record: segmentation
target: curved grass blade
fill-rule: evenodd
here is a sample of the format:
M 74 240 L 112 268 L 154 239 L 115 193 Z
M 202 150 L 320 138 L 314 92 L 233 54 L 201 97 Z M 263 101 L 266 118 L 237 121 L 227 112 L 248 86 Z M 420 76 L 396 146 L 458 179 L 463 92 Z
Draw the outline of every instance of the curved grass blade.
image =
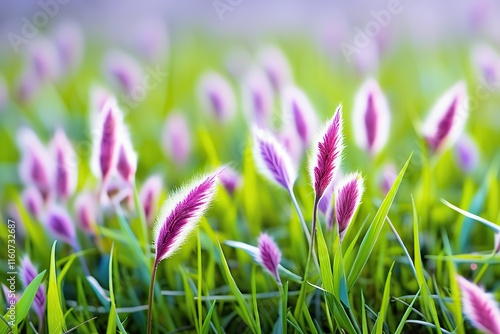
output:
M 61 302 L 57 280 L 56 273 L 56 269 L 55 250 L 57 241 L 54 241 L 52 246 L 50 264 L 49 280 L 47 298 L 47 313 L 48 325 L 49 333 L 61 333 L 66 330 L 65 318 L 61 306 Z

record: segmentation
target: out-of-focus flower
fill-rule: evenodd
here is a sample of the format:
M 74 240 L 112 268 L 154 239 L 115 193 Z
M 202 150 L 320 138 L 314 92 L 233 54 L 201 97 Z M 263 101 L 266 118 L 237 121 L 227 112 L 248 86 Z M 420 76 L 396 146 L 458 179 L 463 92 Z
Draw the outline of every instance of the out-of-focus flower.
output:
M 112 94 L 108 90 L 101 86 L 95 85 L 90 90 L 90 98 L 89 96 L 90 101 L 89 105 L 90 125 L 92 127 L 96 127 L 99 119 L 99 115 L 103 110 L 105 104 L 108 99 L 112 97 Z
M 279 274 L 279 266 L 281 259 L 281 253 L 278 247 L 272 238 L 266 233 L 262 233 L 259 238 L 258 243 L 258 252 L 256 255 L 256 261 L 275 279 L 277 283 L 281 285 L 281 280 Z
M 292 193 L 293 185 L 297 177 L 297 172 L 291 161 L 290 157 L 283 147 L 269 131 L 260 129 L 254 129 L 254 141 L 253 154 L 256 165 L 261 173 L 267 177 L 271 181 L 284 187 L 288 191 Z
M 164 123 L 162 139 L 163 147 L 166 154 L 170 159 L 178 165 L 184 165 L 187 161 L 191 152 L 191 137 L 187 119 L 183 113 L 178 111 L 174 111 L 169 113 Z
M 364 190 L 363 179 L 360 173 L 356 172 L 345 177 L 345 179 L 340 182 L 335 191 L 335 217 L 337 222 L 340 239 L 342 241 L 355 213 L 361 202 L 362 195 Z
M 458 139 L 455 147 L 455 153 L 456 161 L 459 167 L 465 172 L 470 172 L 474 170 L 477 166 L 479 162 L 479 152 L 477 146 L 471 137 L 466 134 L 462 134 Z
M 258 68 L 251 68 L 246 74 L 243 80 L 242 89 L 242 93 L 243 109 L 250 124 L 254 124 L 259 127 L 264 128 L 268 126 L 272 115 L 274 102 L 274 96 L 271 84 L 263 71 Z
M 63 241 L 70 245 L 74 248 L 77 244 L 75 227 L 73 222 L 71 218 L 67 212 L 64 208 L 56 205 L 52 205 L 52 206 L 48 208 L 45 218 L 43 220 L 45 225 L 55 238 Z
M 21 153 L 21 162 L 19 168 L 20 176 L 22 181 L 25 186 L 35 186 L 40 192 L 45 200 L 46 199 L 51 189 L 53 177 L 52 179 L 53 169 L 52 160 L 46 147 L 41 142 L 33 130 L 29 128 L 21 128 L 18 133 L 18 142 Z
M 227 80 L 221 75 L 215 72 L 210 71 L 202 75 L 198 84 L 198 96 L 201 108 L 206 111 L 215 118 L 218 122 L 223 123 L 230 121 L 234 117 L 236 109 L 236 101 L 233 90 Z
M 241 184 L 243 180 L 240 174 L 230 167 L 226 166 L 221 172 L 220 175 L 220 179 L 221 183 L 229 194 L 233 194 L 238 187 L 240 187 Z
M 150 225 L 154 220 L 154 215 L 157 209 L 158 202 L 163 186 L 163 181 L 161 175 L 152 175 L 145 181 L 140 191 L 139 196 L 144 212 L 147 221 Z
M 301 140 L 304 147 L 308 147 L 315 132 L 316 132 L 318 124 L 314 109 L 306 94 L 300 89 L 294 86 L 288 86 L 283 89 L 282 98 L 283 117 L 284 117 L 285 126 L 288 127 L 291 122 L 293 127 Z
M 19 100 L 24 103 L 31 101 L 37 94 L 41 86 L 41 82 L 36 73 L 31 69 L 25 69 L 23 73 L 19 77 L 16 86 L 16 95 Z
M 339 105 L 334 115 L 327 123 L 319 138 L 313 145 L 313 150 L 309 164 L 309 170 L 310 176 L 315 193 L 316 200 L 319 201 L 327 188 L 334 178 L 340 167 L 343 148 L 343 137 L 342 128 L 343 124 L 342 113 L 342 106 Z
M 31 261 L 27 256 L 24 256 L 22 260 L 21 260 L 19 272 L 20 278 L 25 289 L 27 288 L 30 283 L 34 280 L 39 273 Z M 36 313 L 38 317 L 40 322 L 44 321 L 46 302 L 46 291 L 45 286 L 42 282 L 36 292 L 32 307 Z
M 135 178 L 135 174 L 137 169 L 137 154 L 134 150 L 132 144 L 129 131 L 123 125 L 122 133 L 120 137 L 119 149 L 118 153 L 116 169 L 118 173 L 124 180 L 130 184 L 134 182 Z
M 421 128 L 421 132 L 428 143 L 432 151 L 441 151 L 454 144 L 462 132 L 468 117 L 468 99 L 466 86 L 464 82 L 460 81 L 453 86 L 442 95 L 431 109 Z
M 39 217 L 43 210 L 44 202 L 43 198 L 38 189 L 32 186 L 24 189 L 22 196 L 23 203 L 30 214 L 34 217 Z
M 500 56 L 498 52 L 490 46 L 485 44 L 480 44 L 475 47 L 472 52 L 472 59 L 473 63 L 481 81 L 485 83 L 490 89 L 500 89 Z
M 287 59 L 281 51 L 275 46 L 268 45 L 261 48 L 258 53 L 258 58 L 268 77 L 275 91 L 281 91 L 285 86 L 293 83 L 293 74 L 290 66 Z
M 198 221 L 208 208 L 216 192 L 216 185 L 219 176 L 218 172 L 202 177 L 199 181 L 195 181 L 175 194 L 165 201 L 156 219 L 154 231 L 154 243 L 156 248 L 155 267 L 164 259 L 168 258 L 178 250 L 186 240 L 189 234 L 194 230 L 197 225 Z
M 169 50 L 169 36 L 167 27 L 164 21 L 158 17 L 149 17 L 138 22 L 132 34 L 133 45 L 138 52 L 146 59 L 151 62 L 158 63 L 165 61 Z
M 381 180 L 381 188 L 385 195 L 386 194 L 387 194 L 392 186 L 397 177 L 397 171 L 395 165 L 391 163 L 385 166 L 382 171 Z
M 93 234 L 97 233 L 95 229 L 97 224 L 97 196 L 89 192 L 82 192 L 77 195 L 75 200 L 74 207 L 74 213 L 79 226 L 84 233 Z
M 8 287 L 3 284 L 1 284 L 3 293 L 4 293 L 5 298 L 7 306 L 7 308 L 12 305 L 15 305 L 19 299 L 20 298 L 19 294 L 16 293 L 11 291 Z
M 104 70 L 115 83 L 117 83 L 121 90 L 130 96 L 134 96 L 134 90 L 138 87 L 142 87 L 142 79 L 145 77 L 142 69 L 139 63 L 129 55 L 121 51 L 115 50 L 111 50 L 106 55 L 104 61 Z
M 48 81 L 53 80 L 59 77 L 61 70 L 58 56 L 56 48 L 52 41 L 44 37 L 37 37 L 29 43 L 29 46 L 27 54 L 27 70 L 35 74 L 39 81 Z
M 0 77 L 0 112 L 2 112 L 5 108 L 6 104 L 7 105 L 9 97 L 8 94 L 9 94 L 7 85 L 5 80 L 1 75 Z
M 285 150 L 289 155 L 295 166 L 299 166 L 302 158 L 306 150 L 303 144 L 301 139 L 295 130 L 293 126 L 283 126 L 282 128 L 276 136 L 278 140 L 282 145 L 285 149 Z
M 54 33 L 54 40 L 62 70 L 66 73 L 71 72 L 79 68 L 83 57 L 85 40 L 84 42 L 84 34 L 80 25 L 76 21 L 70 20 L 59 22 Z
M 456 276 L 462 295 L 462 302 L 464 314 L 471 322 L 474 327 L 486 333 L 496 334 L 500 333 L 500 310 L 497 303 L 491 295 L 487 293 L 481 288 L 475 284 L 470 282 L 461 276 Z
M 353 113 L 353 120 L 354 132 L 357 145 L 371 154 L 377 154 L 386 143 L 389 136 L 390 122 L 390 115 L 388 103 L 377 82 L 372 78 L 366 80 L 356 95 Z
M 55 159 L 55 171 L 54 184 L 55 194 L 61 199 L 65 200 L 73 194 L 76 190 L 78 174 L 78 163 L 76 154 L 63 129 L 60 128 L 56 130 L 51 146 L 52 152 Z

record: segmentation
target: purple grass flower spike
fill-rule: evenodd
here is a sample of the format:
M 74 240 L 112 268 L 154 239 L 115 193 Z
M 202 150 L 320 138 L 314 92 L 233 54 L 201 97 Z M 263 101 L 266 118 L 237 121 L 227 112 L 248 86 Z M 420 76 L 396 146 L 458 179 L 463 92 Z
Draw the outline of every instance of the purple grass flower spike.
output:
M 23 190 L 22 197 L 23 203 L 30 214 L 34 217 L 38 217 L 42 212 L 44 204 L 43 198 L 38 189 L 34 187 L 28 187 Z
M 273 109 L 274 101 L 274 96 L 271 84 L 263 71 L 259 67 L 248 70 L 243 80 L 242 91 L 243 108 L 249 123 L 249 124 L 257 126 L 261 128 L 266 128 L 269 124 Z
M 377 82 L 372 78 L 366 80 L 358 92 L 355 99 L 353 114 L 353 121 L 355 138 L 358 146 L 373 155 L 379 152 L 388 140 L 390 124 L 390 115 L 388 103 Z
M 32 71 L 41 82 L 49 81 L 58 78 L 61 70 L 56 47 L 52 41 L 44 37 L 38 37 L 29 43 L 29 47 L 27 55 L 28 59 L 28 64 L 29 71 Z
M 317 201 L 320 200 L 327 188 L 334 178 L 340 167 L 343 148 L 342 119 L 342 106 L 338 106 L 336 111 L 332 118 L 327 122 L 319 140 L 315 142 L 309 165 L 309 170 Z
M 164 259 L 168 258 L 178 250 L 186 240 L 189 234 L 194 230 L 197 225 L 198 221 L 208 208 L 216 192 L 216 186 L 219 176 L 219 171 L 203 177 L 198 181 L 195 181 L 182 189 L 165 201 L 156 219 L 154 230 L 154 243 L 156 250 L 155 267 Z
M 129 131 L 123 125 L 121 133 L 121 142 L 120 147 L 118 151 L 117 163 L 116 168 L 118 173 L 124 180 L 130 184 L 134 182 L 135 178 L 135 174 L 137 169 L 137 154 L 134 150 L 132 144 Z
M 18 133 L 18 141 L 22 156 L 20 166 L 20 177 L 25 186 L 35 186 L 40 192 L 45 200 L 46 199 L 52 186 L 52 177 L 53 171 L 52 160 L 46 147 L 41 142 L 33 130 L 27 128 L 23 128 Z
M 468 99 L 466 86 L 464 82 L 459 82 L 445 92 L 439 99 L 432 108 L 422 126 L 421 131 L 433 152 L 440 151 L 454 144 L 462 132 L 468 116 Z
M 3 284 L 1 284 L 5 299 L 6 300 L 7 308 L 11 306 L 11 305 L 15 305 L 18 301 L 20 297 L 18 294 L 11 292 L 11 291 L 8 287 Z
M 30 259 L 26 256 L 21 260 L 19 273 L 21 281 L 25 289 L 32 282 L 39 273 L 32 263 Z M 46 302 L 46 291 L 43 282 L 39 287 L 37 291 L 33 302 L 32 307 L 37 314 L 40 321 L 43 321 L 45 312 Z
M 140 191 L 139 196 L 144 212 L 147 221 L 150 225 L 154 220 L 154 214 L 157 210 L 157 206 L 160 195 L 163 188 L 163 178 L 159 175 L 152 175 L 145 181 Z
M 104 69 L 112 81 L 116 83 L 122 91 L 129 96 L 134 96 L 134 90 L 139 87 L 143 87 L 142 81 L 145 76 L 140 64 L 133 58 L 129 55 L 121 51 L 113 50 L 107 53 L 104 60 Z
M 470 136 L 464 134 L 458 138 L 455 148 L 455 153 L 456 161 L 461 170 L 467 173 L 472 172 L 477 166 L 479 162 L 479 152 L 476 144 Z
M 267 272 L 273 276 L 277 283 L 281 285 L 281 280 L 279 274 L 279 266 L 281 259 L 281 253 L 278 247 L 272 238 L 266 233 L 262 233 L 258 240 L 258 252 L 256 258 L 257 262 L 261 264 Z
M 96 234 L 97 210 L 98 209 L 97 196 L 89 192 L 82 192 L 78 194 L 75 200 L 74 209 L 74 213 L 79 226 L 84 233 L 92 234 Z
M 58 24 L 54 32 L 55 45 L 57 50 L 62 70 L 66 73 L 70 73 L 79 68 L 83 57 L 84 49 L 84 34 L 81 26 L 76 21 L 66 20 Z
M 306 94 L 299 88 L 292 86 L 288 86 L 283 89 L 282 98 L 282 106 L 285 123 L 291 122 L 304 147 L 307 147 L 310 143 L 313 136 L 317 129 L 317 121 L 314 109 Z
M 345 179 L 340 182 L 335 191 L 335 216 L 338 226 L 340 241 L 342 241 L 354 215 L 361 202 L 362 195 L 364 190 L 363 179 L 360 173 L 356 172 L 345 177 Z
M 278 48 L 274 46 L 269 45 L 261 48 L 258 54 L 258 58 L 268 77 L 273 87 L 276 92 L 280 91 L 287 85 L 293 83 L 293 76 L 292 71 L 287 59 L 282 52 Z
M 386 194 L 387 194 L 392 186 L 398 175 L 396 167 L 393 163 L 390 163 L 385 166 L 382 171 L 381 179 L 380 184 L 381 188 L 385 195 Z
M 486 333 L 496 334 L 500 334 L 500 310 L 492 295 L 486 293 L 483 289 L 460 276 L 456 276 L 462 295 L 462 304 L 465 315 L 471 322 L 474 327 Z
M 60 128 L 56 130 L 56 131 L 51 144 L 52 153 L 55 161 L 55 168 L 54 187 L 56 195 L 61 199 L 65 200 L 74 193 L 77 185 L 78 171 L 78 163 L 76 154 L 64 131 Z
M 490 46 L 485 44 L 482 44 L 475 47 L 472 52 L 472 60 L 480 79 L 489 89 L 494 90 L 500 90 L 500 56 L 495 49 Z
M 211 71 L 204 74 L 201 78 L 198 85 L 198 95 L 201 107 L 205 111 L 212 115 L 218 122 L 223 123 L 230 121 L 234 117 L 236 109 L 236 101 L 233 90 L 228 81 L 221 75 L 216 72 Z
M 184 113 L 178 111 L 174 111 L 169 113 L 165 121 L 163 129 L 163 148 L 168 158 L 170 159 L 176 164 L 180 166 L 186 164 L 191 154 L 191 139 L 188 121 Z
M 53 235 L 57 239 L 59 239 L 74 247 L 76 246 L 76 234 L 75 227 L 71 218 L 65 209 L 61 207 L 53 205 L 47 211 L 44 221 L 46 227 Z
M 284 148 L 271 133 L 266 130 L 256 129 L 254 131 L 254 139 L 253 154 L 256 165 L 261 173 L 273 182 L 282 186 L 291 193 L 297 176 L 297 172 L 291 161 L 290 157 Z
M 236 190 L 238 188 L 239 188 L 243 180 L 243 179 L 240 174 L 230 167 L 226 166 L 221 172 L 220 175 L 220 179 L 221 183 L 224 187 L 228 193 L 232 195 Z

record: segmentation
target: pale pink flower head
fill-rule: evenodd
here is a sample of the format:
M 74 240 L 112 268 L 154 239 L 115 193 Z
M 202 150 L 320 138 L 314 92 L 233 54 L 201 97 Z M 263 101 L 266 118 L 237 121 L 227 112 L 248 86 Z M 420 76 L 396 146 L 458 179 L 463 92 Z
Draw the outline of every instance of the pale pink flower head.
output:
M 421 132 L 433 152 L 441 151 L 454 144 L 462 132 L 465 126 L 469 111 L 468 99 L 466 86 L 464 82 L 460 81 L 453 86 L 441 96 L 431 109 L 423 123 L 421 128 Z
M 161 192 L 163 188 L 163 178 L 159 175 L 150 175 L 144 183 L 140 191 L 139 196 L 144 212 L 147 221 L 150 225 L 154 220 L 154 215 L 157 209 L 158 202 Z
M 48 208 L 43 221 L 46 227 L 49 231 L 55 238 L 63 241 L 73 247 L 77 244 L 75 226 L 70 216 L 64 207 L 53 205 Z
M 472 138 L 466 134 L 462 134 L 458 139 L 455 148 L 455 158 L 458 165 L 463 172 L 469 173 L 473 171 L 477 166 L 479 162 L 479 152 L 478 148 L 476 144 Z
M 397 173 L 396 166 L 392 163 L 385 165 L 382 171 L 380 183 L 382 191 L 386 194 L 388 193 L 393 184 L 396 179 L 398 174 Z
M 262 233 L 258 240 L 258 251 L 256 255 L 256 260 L 267 272 L 273 276 L 277 283 L 281 285 L 281 280 L 279 274 L 279 266 L 281 259 L 281 253 L 278 247 L 272 238 L 266 233 Z
M 165 61 L 169 50 L 169 41 L 170 39 L 167 27 L 164 21 L 158 17 L 148 17 L 145 19 L 140 20 L 136 26 L 132 35 L 133 43 L 134 48 L 147 60 L 154 63 L 160 63 Z
M 488 88 L 497 90 L 500 89 L 500 54 L 492 47 L 486 44 L 480 44 L 475 47 L 472 52 L 472 61 L 476 71 L 481 81 L 486 84 Z
M 353 113 L 353 123 L 356 142 L 358 146 L 371 154 L 375 154 L 379 152 L 387 142 L 389 136 L 390 122 L 390 115 L 389 106 L 387 101 L 376 80 L 372 78 L 366 80 L 356 95 Z
M 43 210 L 44 204 L 44 200 L 39 190 L 32 186 L 28 186 L 30 187 L 25 188 L 21 196 L 24 205 L 29 213 L 34 217 L 39 217 Z
M 31 261 L 28 256 L 24 256 L 21 261 L 20 265 L 19 272 L 20 279 L 24 288 L 26 289 L 30 283 L 34 280 L 39 273 Z M 41 283 L 35 295 L 32 305 L 32 307 L 36 313 L 40 321 L 43 321 L 45 313 L 46 303 L 46 291 L 44 283 Z
M 4 110 L 9 101 L 8 90 L 7 84 L 4 78 L 5 77 L 0 76 L 0 113 Z
M 259 127 L 264 128 L 269 126 L 270 120 L 273 112 L 274 100 L 274 96 L 271 84 L 265 73 L 259 67 L 255 67 L 248 70 L 243 80 L 242 89 L 242 95 L 243 109 L 250 124 L 253 124 Z
M 123 179 L 125 181 L 131 184 L 135 181 L 135 176 L 137 168 L 137 161 L 138 159 L 137 154 L 134 150 L 132 144 L 129 131 L 124 125 L 121 132 L 121 139 L 119 145 L 117 161 L 116 169 L 118 173 Z
M 77 223 L 81 230 L 88 234 L 92 235 L 96 233 L 97 217 L 98 204 L 96 195 L 90 192 L 80 192 L 77 196 L 74 203 L 74 214 L 76 218 Z
M 102 112 L 105 105 L 108 99 L 112 97 L 112 94 L 108 90 L 103 87 L 98 85 L 95 85 L 91 87 L 89 94 L 89 107 L 90 123 L 91 127 L 96 125 L 98 121 L 100 113 Z
M 64 20 L 57 25 L 54 34 L 55 45 L 58 55 L 59 61 L 63 70 L 66 72 L 72 72 L 79 68 L 83 58 L 85 40 L 84 42 L 84 34 L 82 28 L 79 23 L 73 20 Z
M 469 319 L 474 327 L 486 333 L 495 334 L 500 334 L 500 310 L 497 303 L 494 299 L 493 296 L 487 293 L 480 287 L 460 276 L 456 276 L 461 291 L 462 299 L 462 305 L 465 316 Z
M 198 84 L 198 96 L 201 108 L 216 119 L 219 123 L 225 123 L 233 119 L 236 109 L 236 101 L 233 90 L 230 84 L 223 76 L 216 72 L 211 71 L 202 75 Z
M 55 163 L 54 187 L 55 193 L 58 198 L 65 200 L 75 192 L 77 184 L 78 174 L 78 163 L 76 154 L 63 129 L 59 128 L 55 133 L 51 143 L 51 148 Z
M 297 175 L 296 169 L 292 163 L 290 157 L 284 148 L 269 131 L 256 128 L 254 131 L 254 135 L 253 156 L 258 170 L 267 178 L 271 181 L 283 187 L 288 191 L 292 191 Z
M 243 180 L 240 174 L 237 172 L 232 168 L 228 166 L 225 166 L 220 173 L 220 181 L 221 183 L 229 194 L 233 194 L 236 190 L 236 189 L 240 187 Z
M 284 125 L 276 135 L 277 139 L 281 143 L 285 150 L 289 155 L 291 159 L 295 166 L 299 166 L 304 154 L 306 150 L 303 143 L 301 139 L 297 133 L 294 126 L 290 126 Z
M 185 165 L 191 155 L 191 137 L 188 122 L 184 113 L 178 111 L 174 111 L 169 113 L 169 114 L 165 120 L 162 137 L 163 147 L 166 154 L 172 161 L 178 165 Z
M 309 164 L 309 170 L 310 176 L 315 193 L 316 200 L 319 201 L 339 170 L 342 157 L 343 147 L 343 132 L 342 106 L 339 104 L 332 118 L 326 124 L 324 129 L 320 134 L 319 139 L 314 142 Z
M 28 71 L 34 73 L 37 79 L 42 82 L 56 79 L 60 74 L 61 70 L 56 47 L 52 41 L 45 37 L 38 37 L 31 41 L 30 41 L 27 53 L 27 66 Z
M 134 90 L 139 87 L 142 87 L 142 81 L 145 76 L 140 64 L 133 58 L 129 55 L 119 50 L 111 50 L 106 55 L 104 61 L 104 70 L 113 82 L 118 85 L 120 89 L 128 95 L 134 96 Z
M 364 184 L 363 179 L 360 173 L 356 172 L 346 176 L 336 187 L 335 192 L 335 216 L 338 228 L 340 239 L 342 241 L 356 211 L 360 204 L 364 189 Z
M 32 129 L 28 128 L 21 128 L 18 133 L 18 142 L 21 153 L 21 160 L 19 169 L 21 180 L 25 186 L 35 186 L 40 192 L 45 200 L 46 199 L 52 187 L 53 181 L 53 164 L 49 152 Z
M 196 227 L 199 220 L 208 208 L 215 195 L 217 182 L 220 174 L 217 172 L 202 177 L 180 190 L 165 201 L 157 216 L 154 228 L 154 244 L 156 249 L 155 266 L 178 251 L 189 235 Z
M 287 85 L 293 83 L 293 74 L 290 65 L 288 61 L 281 50 L 275 46 L 267 45 L 260 49 L 257 56 L 269 79 L 275 91 L 280 91 Z
M 284 122 L 286 127 L 291 126 L 294 128 L 304 147 L 307 147 L 310 143 L 314 134 L 315 134 L 318 126 L 318 123 L 315 111 L 310 101 L 305 93 L 300 88 L 293 86 L 287 86 L 283 89 L 282 96 L 282 103 Z

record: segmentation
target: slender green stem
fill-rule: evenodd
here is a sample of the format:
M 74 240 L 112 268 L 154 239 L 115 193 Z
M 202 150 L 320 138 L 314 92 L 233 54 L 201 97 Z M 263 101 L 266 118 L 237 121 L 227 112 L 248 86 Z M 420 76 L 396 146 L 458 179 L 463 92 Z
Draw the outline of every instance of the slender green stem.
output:
M 152 271 L 150 285 L 149 291 L 148 310 L 147 330 L 147 334 L 151 334 L 152 318 L 152 310 L 154 295 L 154 289 L 155 279 L 158 263 L 155 262 Z
M 200 235 L 201 233 L 199 229 L 198 231 L 197 246 L 197 253 L 198 257 L 197 260 L 198 273 L 197 290 L 198 299 L 197 303 L 198 313 L 198 320 L 199 330 L 201 331 L 202 325 L 203 327 L 202 310 L 202 263 L 201 244 Z
M 317 214 L 318 203 L 319 201 L 317 197 L 315 197 L 314 202 L 312 223 L 311 242 L 306 263 L 305 270 L 299 296 L 294 314 L 295 319 L 298 320 L 301 315 L 302 307 L 305 302 L 305 292 L 307 285 L 307 281 L 309 273 L 310 264 L 314 248 L 314 244 L 316 232 Z
M 287 333 L 287 301 L 282 284 L 278 282 L 278 286 L 280 294 L 281 313 L 282 327 L 282 333 Z

